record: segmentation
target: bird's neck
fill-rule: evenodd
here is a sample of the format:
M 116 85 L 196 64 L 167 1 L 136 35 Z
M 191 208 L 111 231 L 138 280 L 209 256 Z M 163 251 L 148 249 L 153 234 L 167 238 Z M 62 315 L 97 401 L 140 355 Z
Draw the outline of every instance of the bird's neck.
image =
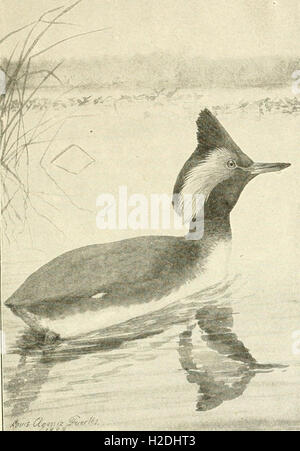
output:
M 241 191 L 240 189 L 236 190 L 230 189 L 225 184 L 219 184 L 210 194 L 203 207 L 202 211 L 198 214 L 198 218 L 190 223 L 190 233 L 198 231 L 199 239 L 207 237 L 215 237 L 215 239 L 230 239 L 231 237 L 230 214 L 239 197 Z
M 226 240 L 231 239 L 230 214 L 222 216 L 205 216 L 197 220 L 190 223 L 189 233 L 187 237 L 188 238 L 195 241 L 208 240 L 212 239 L 217 240 Z
M 209 285 L 213 285 L 214 283 L 218 283 L 226 278 L 228 274 L 229 263 L 231 248 L 231 232 L 229 215 L 222 217 L 206 218 L 204 221 L 204 230 L 202 235 L 197 236 L 190 232 L 186 238 L 187 239 L 196 239 L 192 242 L 188 241 L 188 245 L 192 248 L 197 256 L 197 261 L 196 268 L 201 268 L 201 273 L 205 275 L 205 279 Z M 193 222 L 190 227 L 193 228 Z

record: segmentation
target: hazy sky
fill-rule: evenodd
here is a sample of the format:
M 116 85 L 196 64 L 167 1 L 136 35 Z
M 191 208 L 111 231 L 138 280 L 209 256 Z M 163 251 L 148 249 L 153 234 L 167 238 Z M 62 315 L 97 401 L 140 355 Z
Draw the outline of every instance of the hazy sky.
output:
M 93 0 L 83 0 L 79 6 L 64 19 L 79 24 L 75 26 L 57 25 L 54 32 L 44 42 L 44 46 L 64 37 L 70 33 L 77 33 L 101 27 L 112 27 L 110 30 L 66 44 L 55 50 L 54 55 L 60 57 L 64 56 L 85 57 L 107 54 L 128 55 L 158 51 L 166 51 L 179 54 L 200 55 L 212 57 L 275 55 L 281 54 L 299 55 L 300 31 L 300 0 Z M 68 0 L 0 0 L 2 8 L 0 19 L 1 35 L 36 18 L 45 10 L 68 3 Z M 7 52 L 3 45 L 0 49 L 1 54 Z M 11 42 L 15 42 L 15 37 Z

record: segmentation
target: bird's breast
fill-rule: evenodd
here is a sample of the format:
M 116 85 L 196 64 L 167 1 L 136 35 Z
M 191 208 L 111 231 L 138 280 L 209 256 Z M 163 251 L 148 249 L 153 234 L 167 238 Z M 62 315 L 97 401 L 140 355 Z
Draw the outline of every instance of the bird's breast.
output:
M 226 239 L 217 242 L 210 250 L 207 256 L 204 260 L 202 268 L 200 269 L 201 275 L 201 283 L 207 286 L 217 283 L 221 281 L 228 276 L 229 266 L 232 244 L 231 239 Z

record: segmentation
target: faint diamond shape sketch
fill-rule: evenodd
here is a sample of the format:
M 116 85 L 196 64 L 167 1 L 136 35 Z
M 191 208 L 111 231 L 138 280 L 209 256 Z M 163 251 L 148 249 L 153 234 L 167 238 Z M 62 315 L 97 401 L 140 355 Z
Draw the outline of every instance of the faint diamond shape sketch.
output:
M 79 174 L 92 164 L 94 164 L 96 160 L 80 147 L 74 144 L 69 146 L 55 157 L 51 162 L 53 164 L 57 167 L 66 171 L 72 174 L 77 175 Z

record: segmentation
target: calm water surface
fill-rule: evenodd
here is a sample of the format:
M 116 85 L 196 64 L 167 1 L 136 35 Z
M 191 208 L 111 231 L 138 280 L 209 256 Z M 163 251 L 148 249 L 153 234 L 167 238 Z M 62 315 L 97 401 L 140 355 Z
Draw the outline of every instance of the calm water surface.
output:
M 254 159 L 264 161 L 290 161 L 294 166 L 279 176 L 268 175 L 246 188 L 232 216 L 233 236 L 233 255 L 228 279 L 203 291 L 200 286 L 195 294 L 161 310 L 90 335 L 48 346 L 42 345 L 8 309 L 3 309 L 6 343 L 5 368 L 5 428 L 22 430 L 33 426 L 37 429 L 46 427 L 88 430 L 139 430 L 298 429 L 300 424 L 300 356 L 294 338 L 300 327 L 299 279 L 297 270 L 299 261 L 299 205 L 296 194 L 299 190 L 299 117 L 277 115 L 260 118 L 252 114 L 232 115 L 224 116 L 225 124 L 239 143 Z M 110 110 L 69 125 L 63 136 L 59 137 L 54 151 L 58 152 L 72 141 L 88 150 L 97 161 L 80 177 L 55 173 L 74 201 L 91 207 L 92 214 L 74 209 L 49 181 L 42 180 L 33 161 L 32 192 L 47 192 L 47 201 L 59 207 L 60 213 L 48 205 L 43 208 L 65 233 L 63 237 L 41 218 L 32 212 L 31 231 L 27 229 L 5 248 L 3 263 L 3 297 L 7 297 L 38 267 L 66 250 L 94 243 L 126 238 L 139 234 L 134 231 L 101 233 L 95 229 L 95 198 L 103 192 L 112 192 L 121 184 L 128 184 L 131 192 L 154 192 L 170 192 L 175 177 L 189 153 L 194 149 L 194 119 L 201 106 L 187 99 L 178 110 L 178 105 L 149 107 L 146 116 L 144 105 L 137 110 L 128 105 L 126 112 Z M 149 176 L 145 177 L 145 165 L 149 170 Z
M 10 428 L 17 419 L 22 423 L 42 417 L 46 422 L 61 420 L 71 429 L 79 421 L 89 421 L 80 428 L 104 430 L 140 429 L 157 430 L 233 428 L 281 428 L 296 429 L 299 425 L 299 356 L 292 354 L 292 334 L 299 326 L 299 302 L 295 299 L 285 297 L 286 293 L 269 294 L 265 291 L 257 297 L 245 288 L 247 281 L 241 276 L 185 299 L 162 310 L 97 333 L 49 346 L 41 345 L 22 323 L 9 312 L 5 311 L 6 337 L 5 373 L 6 385 L 5 396 L 6 428 Z

